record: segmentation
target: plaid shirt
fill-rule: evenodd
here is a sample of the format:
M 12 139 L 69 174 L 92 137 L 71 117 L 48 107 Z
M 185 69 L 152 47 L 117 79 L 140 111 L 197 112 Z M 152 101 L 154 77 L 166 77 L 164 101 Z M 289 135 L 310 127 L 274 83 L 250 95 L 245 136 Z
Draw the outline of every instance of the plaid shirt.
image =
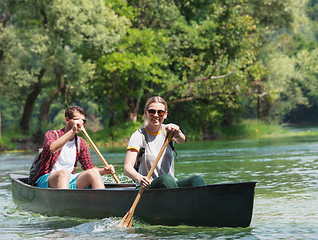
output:
M 51 172 L 60 154 L 62 149 L 59 150 L 51 154 L 50 151 L 50 146 L 57 138 L 55 131 L 48 131 L 45 135 L 43 145 L 43 149 L 41 157 L 41 161 L 37 173 L 31 182 L 31 185 L 34 185 L 38 178 L 41 176 Z M 79 161 L 83 170 L 85 170 L 95 167 L 91 159 L 89 151 L 86 143 L 83 138 L 77 136 L 75 137 L 76 153 L 76 159 L 72 173 L 73 175 L 77 166 L 78 161 Z M 60 138 L 65 134 L 65 128 L 60 130 L 56 130 Z M 80 153 L 77 148 L 78 148 L 77 143 L 79 137 L 80 141 Z

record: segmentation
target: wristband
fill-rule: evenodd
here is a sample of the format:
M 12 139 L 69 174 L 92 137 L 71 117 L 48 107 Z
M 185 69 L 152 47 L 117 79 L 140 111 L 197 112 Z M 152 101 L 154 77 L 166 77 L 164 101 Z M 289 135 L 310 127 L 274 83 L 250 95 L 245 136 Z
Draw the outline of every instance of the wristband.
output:
M 173 138 L 177 138 L 176 139 L 180 137 L 180 135 L 181 131 L 179 129 L 178 133 L 179 131 L 179 136 Z

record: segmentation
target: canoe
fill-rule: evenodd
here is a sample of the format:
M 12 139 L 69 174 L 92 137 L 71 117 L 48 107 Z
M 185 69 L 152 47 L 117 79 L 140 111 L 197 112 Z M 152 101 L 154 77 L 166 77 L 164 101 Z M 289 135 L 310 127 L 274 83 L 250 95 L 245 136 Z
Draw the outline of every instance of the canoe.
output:
M 216 184 L 199 187 L 189 187 L 169 189 L 153 189 L 145 190 L 136 208 L 134 217 L 137 217 L 150 224 L 175 226 L 180 224 L 198 226 L 225 227 L 248 227 L 251 222 L 253 209 L 255 182 L 239 182 L 241 183 L 220 184 Z M 106 189 L 48 189 L 31 186 L 27 184 L 27 176 L 23 175 L 11 174 L 12 195 L 14 202 L 23 209 L 49 216 L 65 216 L 85 218 L 97 218 L 118 217 L 122 218 L 129 210 L 138 192 L 135 188 L 135 184 L 105 184 Z

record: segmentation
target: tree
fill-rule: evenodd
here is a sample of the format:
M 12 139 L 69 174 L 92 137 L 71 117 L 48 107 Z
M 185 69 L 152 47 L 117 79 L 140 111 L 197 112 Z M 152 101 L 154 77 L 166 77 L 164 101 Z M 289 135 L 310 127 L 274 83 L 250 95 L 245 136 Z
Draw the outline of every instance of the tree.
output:
M 271 117 L 267 120 L 281 120 L 287 109 L 290 110 L 296 106 L 295 100 L 299 103 L 306 103 L 306 99 L 302 87 L 308 85 L 312 86 L 313 82 L 307 81 L 306 77 L 301 77 L 302 69 L 299 67 L 297 58 L 292 56 L 303 50 L 294 44 L 296 41 L 292 40 L 293 36 L 301 36 L 300 33 L 306 30 L 306 25 L 308 21 L 304 12 L 305 5 L 304 1 L 285 0 L 260 2 L 256 0 L 251 1 L 247 1 L 247 5 L 244 7 L 244 11 L 258 20 L 260 29 L 260 41 L 262 44 L 256 59 L 258 63 L 253 67 L 247 68 L 247 78 L 249 82 L 249 92 L 246 92 L 247 96 L 252 97 L 248 104 L 256 107 L 257 117 L 261 120 Z
M 206 100 L 215 105 L 233 107 L 238 89 L 237 84 L 245 85 L 240 79 L 241 71 L 247 64 L 252 64 L 255 57 L 255 48 L 258 43 L 258 31 L 253 20 L 248 16 L 242 16 L 238 6 L 228 3 L 224 6 L 208 1 L 202 1 L 200 6 L 193 2 L 195 9 L 211 9 L 208 11 L 204 11 L 205 15 L 183 16 L 182 12 L 173 1 L 148 1 L 128 1 L 129 6 L 119 8 L 122 14 L 131 17 L 132 26 L 114 53 L 103 56 L 98 62 L 99 70 L 97 75 L 102 77 L 97 80 L 95 89 L 102 85 L 101 91 L 93 91 L 99 99 L 107 100 L 111 115 L 116 109 L 124 112 L 127 120 L 136 120 L 138 112 L 140 113 L 140 102 L 144 101 L 153 94 L 164 96 L 172 104 L 178 104 L 199 99 Z M 114 125 L 114 120 L 110 122 L 110 126 Z M 124 9 L 128 9 L 125 13 Z
M 60 0 L 56 1 L 24 1 L 12 9 L 12 19 L 11 24 L 14 26 L 20 45 L 24 52 L 24 58 L 19 61 L 15 58 L 16 63 L 6 70 L 6 79 L 15 74 L 12 68 L 15 68 L 28 73 L 29 77 L 22 85 L 29 88 L 24 89 L 25 102 L 24 111 L 20 122 L 20 126 L 23 132 L 29 132 L 29 123 L 34 103 L 41 91 L 45 90 L 44 94 L 46 97 L 40 110 L 39 118 L 40 122 L 38 131 L 41 132 L 41 121 L 47 118 L 51 103 L 60 94 L 66 105 L 85 93 L 89 87 L 86 83 L 88 79 L 92 77 L 94 72 L 94 65 L 89 59 L 83 60 L 80 49 L 85 45 L 90 46 L 104 53 L 111 51 L 121 37 L 127 26 L 127 22 L 124 17 L 120 18 L 100 0 L 90 1 L 71 1 Z M 21 78 L 16 75 L 17 81 L 21 82 Z
M 280 45 L 275 45 L 273 43 L 269 52 L 269 57 L 267 63 L 268 69 L 271 70 L 264 78 L 260 85 L 262 93 L 263 101 L 266 105 L 264 109 L 259 109 L 260 119 L 264 119 L 266 116 L 270 116 L 272 120 L 277 120 L 281 121 L 284 116 L 299 105 L 309 105 L 308 97 L 313 96 L 317 97 L 318 69 L 316 63 L 318 59 L 318 48 L 310 51 L 306 50 L 301 50 L 295 55 L 289 56 L 283 53 Z M 283 49 L 288 48 L 285 40 Z M 283 38 L 286 40 L 286 36 L 281 35 L 278 39 Z M 258 107 L 261 108 L 262 104 Z
M 101 89 L 102 92 L 96 96 L 103 96 L 103 92 L 104 91 L 107 93 L 103 97 L 107 97 L 109 110 L 111 114 L 110 126 L 113 126 L 115 121 L 113 112 L 118 111 L 124 111 L 127 121 L 136 121 L 141 99 L 144 95 L 144 91 L 147 91 L 149 82 L 155 82 L 164 74 L 160 66 L 166 64 L 159 54 L 163 51 L 157 46 L 156 37 L 156 33 L 150 29 L 140 31 L 137 29 L 129 29 L 127 36 L 124 37 L 119 49 L 111 54 L 105 55 L 98 60 L 98 65 L 101 66 L 102 71 L 99 75 L 102 79 L 95 83 L 97 88 Z M 95 95 L 98 92 L 94 91 Z

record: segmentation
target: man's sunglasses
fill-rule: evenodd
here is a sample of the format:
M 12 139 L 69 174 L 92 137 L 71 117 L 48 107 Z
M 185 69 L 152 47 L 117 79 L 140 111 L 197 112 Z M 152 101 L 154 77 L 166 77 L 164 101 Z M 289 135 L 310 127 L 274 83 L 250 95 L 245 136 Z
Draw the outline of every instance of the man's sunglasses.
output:
M 75 118 L 77 119 L 71 118 L 68 119 L 72 119 L 76 121 L 77 120 L 82 120 L 83 122 L 83 124 L 85 124 L 87 120 L 85 119 Z
M 157 111 L 158 115 L 159 116 L 164 116 L 165 112 L 164 110 L 158 110 L 158 111 L 153 109 L 149 109 L 147 110 L 150 116 L 154 116 L 156 113 Z

